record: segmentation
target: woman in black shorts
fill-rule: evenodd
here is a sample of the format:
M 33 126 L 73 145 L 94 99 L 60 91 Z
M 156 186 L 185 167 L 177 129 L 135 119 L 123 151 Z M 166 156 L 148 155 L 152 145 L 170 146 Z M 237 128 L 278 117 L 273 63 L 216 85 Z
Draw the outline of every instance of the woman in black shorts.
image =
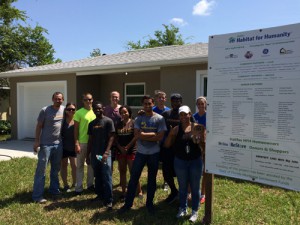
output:
M 76 109 L 76 105 L 73 103 L 67 103 L 67 104 L 64 111 L 64 116 L 61 133 L 62 137 L 63 147 L 63 157 L 61 163 L 61 177 L 63 181 L 64 187 L 64 191 L 70 192 L 71 190 L 70 188 L 74 188 L 76 183 L 76 154 L 75 150 L 74 131 L 74 122 L 73 117 L 75 113 Z M 72 186 L 70 187 L 68 184 L 67 176 L 68 174 L 67 168 L 68 166 L 68 159 L 70 162 L 72 173 Z

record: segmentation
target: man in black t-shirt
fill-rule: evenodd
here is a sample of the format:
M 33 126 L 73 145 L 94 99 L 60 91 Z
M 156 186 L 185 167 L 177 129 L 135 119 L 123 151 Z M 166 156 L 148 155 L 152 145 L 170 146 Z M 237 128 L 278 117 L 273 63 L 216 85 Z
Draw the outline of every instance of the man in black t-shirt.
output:
M 178 191 L 175 185 L 174 181 L 174 177 L 176 177 L 176 175 L 174 169 L 174 152 L 172 148 L 166 148 L 162 147 L 161 150 L 162 169 L 165 182 L 170 186 L 171 192 L 167 198 L 164 200 L 169 204 L 173 203 L 176 199 L 178 195 Z M 180 124 L 178 110 L 182 104 L 182 97 L 180 94 L 176 93 L 171 95 L 171 110 L 164 111 L 162 114 L 165 120 L 168 131 L 165 134 L 165 138 L 167 137 L 171 127 L 175 128 L 174 127 Z M 162 145 L 163 147 L 163 142 Z
M 88 132 L 89 138 L 87 152 L 87 156 L 86 160 L 87 164 L 91 164 L 94 171 L 95 181 L 95 192 L 98 196 L 94 200 L 103 200 L 108 210 L 112 210 L 112 203 L 113 199 L 112 194 L 112 189 L 111 152 L 111 148 L 114 138 L 114 134 L 115 130 L 113 122 L 111 119 L 103 115 L 103 107 L 102 103 L 98 102 L 93 102 L 93 110 L 97 118 L 89 123 Z M 98 158 L 95 156 L 101 156 L 102 158 Z

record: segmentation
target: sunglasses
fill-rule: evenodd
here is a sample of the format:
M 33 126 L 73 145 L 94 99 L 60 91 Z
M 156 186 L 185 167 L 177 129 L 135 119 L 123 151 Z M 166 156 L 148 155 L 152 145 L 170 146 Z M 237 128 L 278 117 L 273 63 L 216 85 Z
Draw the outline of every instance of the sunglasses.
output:
M 76 109 L 74 108 L 67 108 L 66 111 L 70 111 L 75 112 Z
M 83 101 L 92 101 L 94 99 L 90 98 L 92 99 L 83 99 Z

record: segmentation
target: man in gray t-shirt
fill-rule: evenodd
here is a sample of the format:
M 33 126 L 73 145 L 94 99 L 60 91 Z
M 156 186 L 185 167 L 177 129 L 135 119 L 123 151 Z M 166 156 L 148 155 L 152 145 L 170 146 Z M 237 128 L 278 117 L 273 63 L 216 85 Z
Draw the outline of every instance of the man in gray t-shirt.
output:
M 145 95 L 142 99 L 143 108 L 146 114 L 140 115 L 136 118 L 134 126 L 135 138 L 137 138 L 137 151 L 135 159 L 133 163 L 128 189 L 124 206 L 120 209 L 119 213 L 123 213 L 128 210 L 132 207 L 135 195 L 138 182 L 142 171 L 145 165 L 147 164 L 148 170 L 147 196 L 146 205 L 149 213 L 154 213 L 153 199 L 155 194 L 156 188 L 156 177 L 158 169 L 159 161 L 160 142 L 164 136 L 165 131 L 167 130 L 164 118 L 160 115 L 152 111 L 154 104 L 154 98 Z
M 52 97 L 53 105 L 48 106 L 43 108 L 40 112 L 37 121 L 36 129 L 35 134 L 35 142 L 33 147 L 35 152 L 38 152 L 38 161 L 34 179 L 33 191 L 32 198 L 35 202 L 40 203 L 44 203 L 47 201 L 43 197 L 45 182 L 45 173 L 48 162 L 50 161 L 51 165 L 50 179 L 50 183 L 49 192 L 54 196 L 60 195 L 59 186 L 59 181 L 58 174 L 60 170 L 60 166 L 62 155 L 62 149 L 60 133 L 63 118 L 64 110 L 64 106 L 62 106 L 64 99 L 62 92 L 55 92 Z M 40 148 L 40 151 L 37 150 Z

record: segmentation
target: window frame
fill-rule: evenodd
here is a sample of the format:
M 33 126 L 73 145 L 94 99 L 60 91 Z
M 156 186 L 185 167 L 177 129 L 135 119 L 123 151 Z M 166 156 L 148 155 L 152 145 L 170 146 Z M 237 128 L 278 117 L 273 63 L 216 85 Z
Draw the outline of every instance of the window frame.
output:
M 144 82 L 133 82 L 131 83 L 124 83 L 124 101 L 125 105 L 128 105 L 128 103 L 127 98 L 130 97 L 141 97 L 145 96 L 146 90 L 146 83 Z M 134 85 L 143 85 L 143 94 L 135 95 L 131 95 L 127 94 L 127 86 L 132 86 Z M 140 105 L 137 106 L 133 106 L 129 105 L 132 109 L 137 109 L 141 108 L 141 102 Z

